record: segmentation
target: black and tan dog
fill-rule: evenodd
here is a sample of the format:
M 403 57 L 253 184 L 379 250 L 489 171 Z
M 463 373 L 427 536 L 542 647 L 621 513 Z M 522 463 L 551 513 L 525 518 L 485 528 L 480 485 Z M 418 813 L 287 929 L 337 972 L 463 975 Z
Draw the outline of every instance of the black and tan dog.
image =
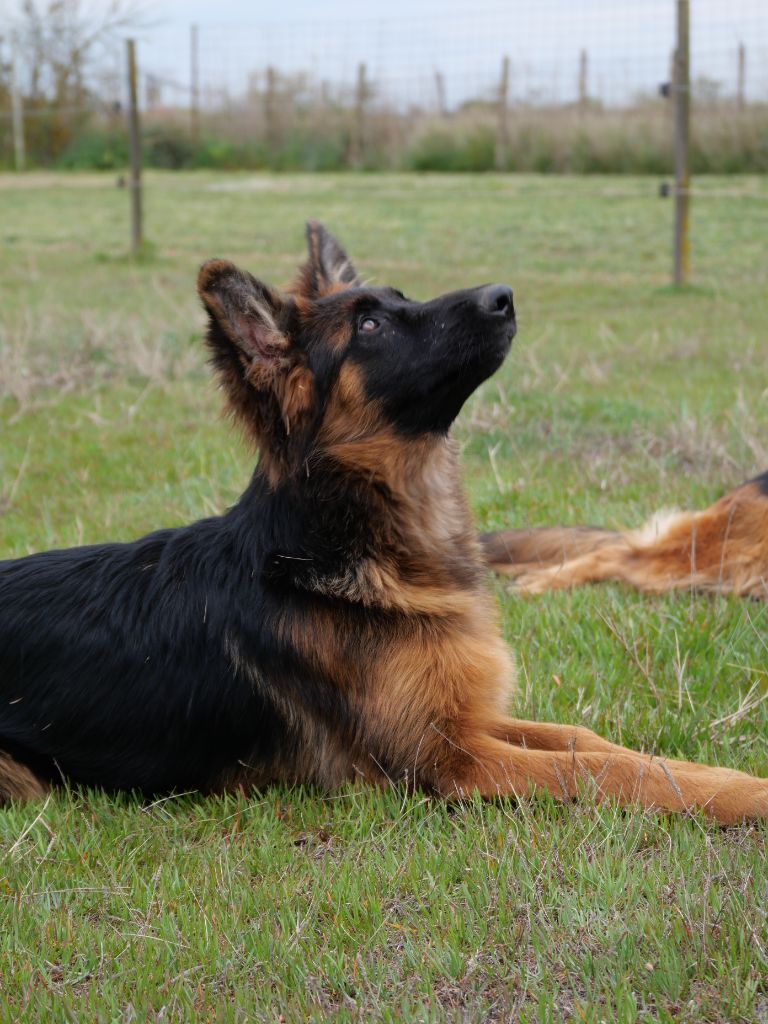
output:
M 483 286 L 418 303 L 389 288 L 363 287 L 339 244 L 317 224 L 308 228 L 310 256 L 291 292 L 280 294 L 227 262 L 213 261 L 201 268 L 198 288 L 210 316 L 208 346 L 232 412 L 261 453 L 253 478 L 238 503 L 224 515 L 134 541 L 39 554 L 0 564 L 0 796 L 21 798 L 39 795 L 58 779 L 118 789 L 216 791 L 286 781 L 331 788 L 356 778 L 383 785 L 395 781 L 451 798 L 476 791 L 488 797 L 545 790 L 564 800 L 582 794 L 675 811 L 698 807 L 723 823 L 768 816 L 768 781 L 725 769 L 651 758 L 609 743 L 581 727 L 514 720 L 504 713 L 513 687 L 513 670 L 485 584 L 486 565 L 461 489 L 456 451 L 447 433 L 466 398 L 505 360 L 515 328 L 512 294 L 506 286 Z
M 646 592 L 682 590 L 729 593 L 768 601 L 768 472 L 734 489 L 704 510 L 659 512 L 641 528 L 617 531 L 586 527 L 547 527 L 501 531 L 481 537 L 489 565 L 497 572 L 514 578 L 517 590 L 531 594 L 614 579 Z

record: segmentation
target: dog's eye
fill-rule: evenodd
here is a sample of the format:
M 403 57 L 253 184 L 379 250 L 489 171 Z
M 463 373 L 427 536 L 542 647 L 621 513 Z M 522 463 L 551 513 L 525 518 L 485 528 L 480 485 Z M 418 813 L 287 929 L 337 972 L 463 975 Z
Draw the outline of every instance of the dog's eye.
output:
M 380 325 L 380 321 L 370 316 L 365 316 L 360 319 L 359 324 L 359 330 L 363 333 L 372 333 L 379 329 Z

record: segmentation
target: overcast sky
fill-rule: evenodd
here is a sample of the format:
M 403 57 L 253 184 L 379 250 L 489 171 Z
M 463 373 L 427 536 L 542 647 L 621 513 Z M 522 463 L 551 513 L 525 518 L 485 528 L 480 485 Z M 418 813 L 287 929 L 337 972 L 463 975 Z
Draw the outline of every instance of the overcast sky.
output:
M 653 91 L 667 73 L 674 36 L 675 0 L 427 0 L 394 0 L 366 5 L 357 0 L 285 0 L 281 3 L 240 0 L 164 0 L 143 3 L 144 25 L 137 31 L 141 69 L 179 83 L 179 89 L 167 86 L 166 102 L 181 102 L 189 83 L 189 24 L 199 24 L 201 79 L 210 88 L 226 88 L 234 95 L 244 88 L 249 74 L 271 64 L 284 71 L 306 71 L 333 82 L 352 82 L 358 62 L 365 61 L 370 74 L 390 92 L 413 95 L 420 89 L 434 89 L 435 70 L 444 74 L 449 101 L 488 89 L 497 79 L 502 55 L 508 54 L 512 63 L 511 93 L 520 97 L 548 91 L 553 98 L 570 99 L 575 93 L 580 49 L 589 51 L 589 90 L 607 100 L 620 100 L 640 89 Z M 722 80 L 730 90 L 735 85 L 737 48 L 742 41 L 748 46 L 748 94 L 768 99 L 768 0 L 691 0 L 693 73 Z M 17 0 L 0 0 L 9 15 L 18 7 Z M 84 9 L 96 9 L 102 0 L 80 0 Z

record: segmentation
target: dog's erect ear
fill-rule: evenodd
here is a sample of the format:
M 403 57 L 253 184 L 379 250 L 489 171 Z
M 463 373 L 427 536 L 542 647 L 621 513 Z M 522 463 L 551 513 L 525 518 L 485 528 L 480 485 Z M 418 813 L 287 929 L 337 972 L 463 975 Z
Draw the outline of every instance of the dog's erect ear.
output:
M 308 250 L 308 259 L 301 267 L 292 291 L 299 295 L 314 299 L 350 288 L 360 286 L 361 282 L 353 265 L 345 251 L 335 237 L 319 222 L 312 220 L 307 222 L 306 231 Z
M 275 366 L 288 355 L 289 341 L 277 325 L 283 306 L 280 296 L 267 286 L 229 262 L 221 260 L 210 260 L 202 266 L 198 276 L 198 292 L 211 318 L 212 327 L 218 326 L 226 337 L 235 347 L 244 367 Z M 215 352 L 216 338 L 212 331 L 209 341 Z
M 287 317 L 286 300 L 269 287 L 227 261 L 211 260 L 203 265 L 198 276 L 198 292 L 209 314 L 210 320 L 207 342 L 212 354 L 212 361 L 227 395 L 231 410 L 258 445 L 274 449 L 281 446 L 290 434 L 305 421 L 312 408 L 314 392 L 313 376 L 301 353 L 292 342 L 283 325 Z

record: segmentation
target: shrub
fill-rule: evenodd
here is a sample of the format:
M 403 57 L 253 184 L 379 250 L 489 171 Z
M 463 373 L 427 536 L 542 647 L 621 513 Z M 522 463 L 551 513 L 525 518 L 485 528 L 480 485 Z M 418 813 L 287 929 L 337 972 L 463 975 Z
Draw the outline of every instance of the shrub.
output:
M 128 143 L 125 130 L 90 130 L 75 136 L 56 162 L 56 166 L 64 169 L 79 170 L 112 170 L 125 167 L 128 162 Z

